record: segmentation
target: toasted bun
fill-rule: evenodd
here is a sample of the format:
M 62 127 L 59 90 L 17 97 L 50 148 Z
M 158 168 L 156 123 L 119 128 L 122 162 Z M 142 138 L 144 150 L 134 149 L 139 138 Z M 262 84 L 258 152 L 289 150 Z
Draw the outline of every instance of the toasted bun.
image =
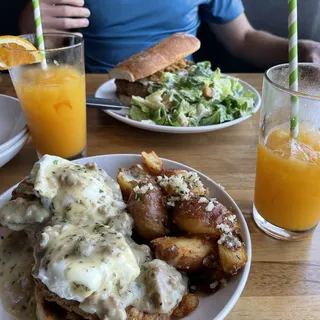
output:
M 128 81 L 133 82 L 137 80 L 145 78 L 163 69 L 197 51 L 200 47 L 200 41 L 195 37 L 189 34 L 183 33 L 176 33 L 143 51 L 133 56 L 122 62 L 112 69 L 110 70 L 109 75 L 111 78 L 127 80 Z
M 85 320 L 84 318 L 73 312 L 68 311 L 59 306 L 57 303 L 47 301 L 42 297 L 41 292 L 37 287 L 35 290 L 36 314 L 37 320 Z
M 59 297 L 54 293 L 49 291 L 47 287 L 39 280 L 35 279 L 35 287 L 36 309 L 37 320 L 100 320 L 96 314 L 89 314 L 82 310 L 79 306 L 79 302 L 70 300 L 66 300 Z M 166 314 L 149 314 L 139 311 L 133 307 L 129 307 L 126 309 L 127 315 L 127 320 L 170 320 L 170 316 Z
M 37 307 L 42 305 L 42 308 L 39 308 L 39 313 L 37 309 L 37 313 L 40 315 L 44 314 L 40 312 L 45 310 L 45 315 L 49 315 L 52 317 L 45 320 L 57 320 L 52 316 L 57 315 L 57 312 L 64 312 L 64 316 L 71 317 L 65 319 L 75 320 L 81 319 L 96 320 L 100 320 L 96 314 L 91 314 L 86 312 L 79 307 L 79 302 L 72 300 L 63 299 L 54 293 L 49 290 L 39 279 L 34 279 L 35 283 L 36 293 L 36 298 L 38 295 L 38 300 L 41 299 L 44 301 L 42 304 L 37 301 Z M 53 304 L 58 306 L 57 308 L 47 307 Z M 59 317 L 56 319 L 64 319 L 64 318 Z

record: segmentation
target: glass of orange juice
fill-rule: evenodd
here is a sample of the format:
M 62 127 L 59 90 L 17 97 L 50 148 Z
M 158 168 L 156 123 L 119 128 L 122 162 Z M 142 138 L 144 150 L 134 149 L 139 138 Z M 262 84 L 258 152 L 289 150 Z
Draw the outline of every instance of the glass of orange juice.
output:
M 320 66 L 312 64 L 302 63 L 299 67 L 298 77 L 299 85 L 299 92 L 293 92 L 288 89 L 288 64 L 273 67 L 266 72 L 264 77 L 262 99 L 262 106 L 260 118 L 260 133 L 258 145 L 253 217 L 258 226 L 268 234 L 278 239 L 291 240 L 301 240 L 312 234 L 320 219 L 320 89 Z M 290 126 L 292 102 L 292 96 L 298 97 L 299 115 L 299 133 L 297 139 L 291 139 Z
M 12 68 L 9 73 L 24 112 L 31 135 L 39 157 L 45 154 L 55 155 L 68 159 L 75 159 L 84 156 L 86 151 L 86 99 L 83 38 L 73 34 L 61 33 L 44 34 L 45 48 L 44 55 L 47 65 L 44 69 L 43 64 L 39 63 L 24 65 Z M 34 34 L 20 36 L 36 45 L 36 38 Z M 13 52 L 17 55 L 20 52 Z

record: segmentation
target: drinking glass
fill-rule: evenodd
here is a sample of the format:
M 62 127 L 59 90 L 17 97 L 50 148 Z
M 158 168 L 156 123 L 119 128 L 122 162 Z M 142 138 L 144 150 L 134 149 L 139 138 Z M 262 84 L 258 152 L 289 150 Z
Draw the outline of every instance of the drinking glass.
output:
M 39 63 L 23 65 L 12 68 L 9 72 L 18 97 L 25 115 L 32 139 L 39 157 L 45 154 L 56 155 L 70 160 L 83 157 L 86 151 L 86 101 L 84 55 L 83 38 L 73 34 L 61 33 L 49 33 L 44 35 L 45 48 L 44 55 L 47 65 L 46 69 Z M 34 34 L 20 36 L 36 46 L 36 38 Z
M 260 133 L 258 145 L 255 190 L 253 213 L 254 220 L 259 227 L 268 234 L 278 239 L 291 240 L 299 240 L 308 237 L 316 227 L 320 219 L 320 89 L 320 66 L 301 62 L 298 66 L 298 78 L 299 88 L 298 92 L 290 91 L 288 83 L 288 64 L 280 65 L 270 68 L 264 75 L 260 121 Z M 290 132 L 290 122 L 292 118 L 292 102 L 297 100 L 293 96 L 298 98 L 299 111 L 298 115 L 299 125 L 299 133 L 297 139 L 292 139 Z

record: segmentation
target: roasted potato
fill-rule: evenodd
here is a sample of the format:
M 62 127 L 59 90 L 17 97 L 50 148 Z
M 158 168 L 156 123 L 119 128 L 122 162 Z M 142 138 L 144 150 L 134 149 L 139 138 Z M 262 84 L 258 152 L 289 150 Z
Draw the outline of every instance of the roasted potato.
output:
M 138 184 L 136 181 L 131 179 L 131 175 L 127 174 L 129 173 L 126 169 L 122 168 L 119 171 L 117 178 L 117 181 L 120 186 L 124 200 L 127 200 L 134 187 Z
M 127 200 L 134 187 L 138 185 L 138 183 L 149 178 L 149 176 L 145 168 L 141 165 L 138 164 L 133 166 L 129 169 L 120 168 L 119 171 L 117 178 L 117 182 L 119 183 L 122 193 L 124 200 Z
M 162 172 L 163 168 L 163 164 L 161 160 L 153 150 L 151 153 L 147 153 L 143 151 L 142 154 L 143 160 L 144 158 L 145 163 L 148 168 L 149 172 L 154 175 L 158 175 Z
M 156 257 L 157 258 L 165 261 L 169 264 L 175 267 L 179 270 L 184 271 L 194 271 L 204 267 L 204 262 L 207 257 L 217 255 L 217 246 L 212 242 L 203 238 L 189 237 L 161 237 L 163 238 L 158 238 L 151 241 L 150 245 L 154 252 Z
M 209 235 L 213 237 L 219 237 L 223 231 L 217 227 L 221 224 L 227 225 L 232 231 L 238 229 L 238 225 L 236 221 L 232 222 L 227 219 L 228 216 L 232 216 L 232 214 L 226 207 L 221 204 L 216 202 L 212 208 L 209 207 L 207 202 L 201 202 L 201 198 L 197 197 L 190 200 L 184 200 L 176 204 L 176 205 L 173 209 L 173 220 L 176 225 L 182 230 L 189 232 L 193 234 L 205 234 Z
M 134 229 L 137 234 L 142 238 L 149 241 L 159 237 L 165 236 L 169 233 L 168 224 L 169 220 L 164 197 L 161 190 L 157 185 L 153 185 L 153 189 L 151 191 L 150 189 L 144 193 L 139 193 L 139 191 L 132 190 L 128 200 L 127 207 L 129 213 L 133 217 L 134 223 Z M 139 187 L 142 187 L 141 183 Z
M 206 187 L 205 189 L 201 181 L 199 179 L 199 183 L 194 184 L 190 185 L 190 183 L 187 183 L 190 190 L 192 192 L 194 196 L 205 196 L 207 192 Z M 189 173 L 188 171 L 179 169 L 164 169 L 161 174 L 161 176 L 168 176 L 166 177 L 178 176 L 187 177 Z M 169 185 L 164 188 L 164 189 L 167 195 L 173 196 L 177 196 L 180 195 L 177 191 L 172 188 L 173 187 Z
M 199 300 L 198 296 L 194 294 L 189 293 L 185 295 L 180 303 L 173 312 L 173 314 L 172 315 L 177 318 L 183 318 L 187 316 L 191 313 L 197 308 L 199 304 Z
M 232 275 L 236 274 L 238 270 L 242 268 L 246 263 L 248 261 L 247 254 L 244 248 L 245 247 L 235 248 L 230 248 L 219 244 L 218 247 L 219 256 L 221 265 L 224 272 Z

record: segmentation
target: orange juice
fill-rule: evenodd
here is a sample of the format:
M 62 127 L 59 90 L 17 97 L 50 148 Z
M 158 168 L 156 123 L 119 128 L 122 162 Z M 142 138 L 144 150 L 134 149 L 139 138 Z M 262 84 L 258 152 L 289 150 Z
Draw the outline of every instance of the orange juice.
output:
M 51 154 L 67 158 L 71 158 L 84 151 L 86 144 L 86 109 L 85 76 L 73 67 L 65 66 L 55 67 L 51 66 L 45 71 L 40 68 L 29 68 L 21 71 L 18 81 L 14 80 L 13 82 L 27 121 L 34 145 L 40 154 Z
M 276 129 L 270 133 L 264 146 L 260 140 L 258 147 L 255 195 L 254 201 L 256 209 L 263 218 L 274 225 L 286 229 L 297 231 L 304 231 L 312 228 L 319 222 L 320 218 L 320 132 L 315 129 L 308 129 L 302 126 L 297 141 L 292 141 L 290 137 L 290 131 L 283 129 Z

